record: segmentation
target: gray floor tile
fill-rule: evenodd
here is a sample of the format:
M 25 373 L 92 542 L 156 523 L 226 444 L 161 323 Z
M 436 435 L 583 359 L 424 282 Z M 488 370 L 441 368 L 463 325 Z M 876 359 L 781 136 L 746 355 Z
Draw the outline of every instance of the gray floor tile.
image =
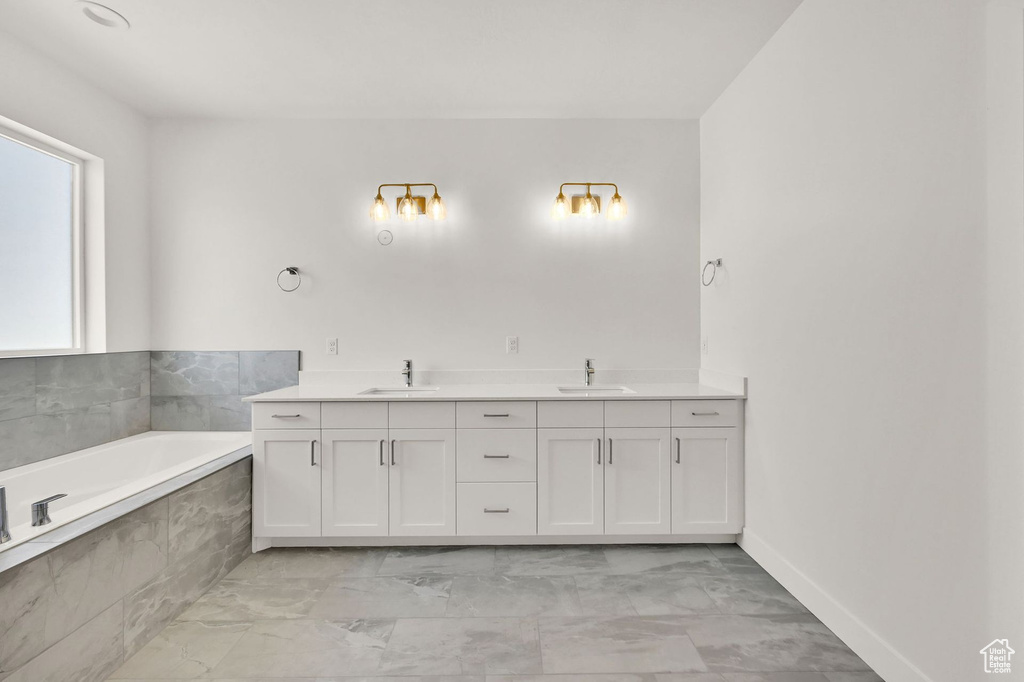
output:
M 367 576 L 375 575 L 387 553 L 388 549 L 334 548 L 276 548 L 256 553 L 245 560 L 228 575 L 226 579 L 241 579 L 253 581 L 279 581 L 297 578 L 336 579 L 344 577 Z
M 622 674 L 550 675 L 502 676 L 488 676 L 485 682 L 657 682 L 654 674 Z
M 575 578 L 585 613 L 599 615 L 603 607 L 606 615 L 670 615 L 715 614 L 719 612 L 714 603 L 702 587 L 697 577 L 668 574 L 653 578 L 645 573 L 607 576 L 582 576 Z
M 672 573 L 678 575 L 725 575 L 726 570 L 719 559 L 705 545 L 623 545 L 603 548 L 609 566 L 608 573 L 612 575 L 642 573 Z
M 389 576 L 385 577 L 344 579 L 332 583 L 321 595 L 310 613 L 311 617 L 323 619 L 439 617 L 444 616 L 452 584 L 452 578 L 442 577 Z
M 532 619 L 506 618 L 445 618 L 398 620 L 392 633 L 381 661 L 380 673 L 395 675 L 419 674 L 424 675 L 497 674 L 535 674 L 541 672 L 541 662 L 536 621 Z
M 815 672 L 776 672 L 772 673 L 726 673 L 722 675 L 726 682 L 828 682 L 828 678 L 824 674 Z
M 177 619 L 186 621 L 250 621 L 266 619 L 296 619 L 306 617 L 328 584 L 326 580 L 299 579 L 277 582 L 254 581 L 231 579 L 224 579 L 213 587 Z
M 182 679 L 193 679 L 206 676 L 251 627 L 250 623 L 222 623 L 176 622 L 167 627 L 112 674 L 110 679 L 157 679 L 161 678 Z
M 703 588 L 714 602 L 720 612 L 724 614 L 751 615 L 792 614 L 807 613 L 807 609 L 770 576 L 765 577 L 750 575 L 735 575 L 725 578 L 705 578 L 700 581 Z
M 579 575 L 575 579 L 583 615 L 590 616 L 634 616 L 639 615 L 633 605 L 626 588 L 635 585 L 636 579 L 632 576 Z
M 455 578 L 446 614 L 457 617 L 485 617 L 574 616 L 583 615 L 573 578 L 553 576 L 460 576 Z
M 873 672 L 826 672 L 825 676 L 829 682 L 885 682 L 880 676 Z
M 540 620 L 541 645 L 545 673 L 676 672 L 703 672 L 707 670 L 699 654 L 687 635 L 678 617 L 632 617 L 557 619 L 546 618 Z
M 724 678 L 720 675 L 716 673 L 666 673 L 655 675 L 655 682 L 724 682 Z
M 502 575 L 543 575 L 574 576 L 586 574 L 607 574 L 610 570 L 602 547 L 593 546 L 552 546 L 548 547 L 496 547 L 495 573 Z
M 733 543 L 727 544 L 717 544 L 714 543 L 706 545 L 713 555 L 719 558 L 743 558 L 750 559 L 749 555 L 738 545 Z
M 445 576 L 466 575 L 489 575 L 493 573 L 495 552 L 493 547 L 416 547 L 391 549 L 378 570 L 378 576 L 395 576 L 399 575 L 412 576 L 435 575 Z

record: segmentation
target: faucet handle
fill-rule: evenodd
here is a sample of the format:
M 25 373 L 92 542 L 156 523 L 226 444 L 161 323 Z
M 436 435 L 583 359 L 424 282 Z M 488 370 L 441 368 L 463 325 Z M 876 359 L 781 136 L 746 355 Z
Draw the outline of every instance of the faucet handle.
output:
M 61 493 L 32 503 L 32 526 L 40 526 L 48 524 L 52 521 L 49 516 L 48 508 L 50 503 L 67 496 L 67 494 Z

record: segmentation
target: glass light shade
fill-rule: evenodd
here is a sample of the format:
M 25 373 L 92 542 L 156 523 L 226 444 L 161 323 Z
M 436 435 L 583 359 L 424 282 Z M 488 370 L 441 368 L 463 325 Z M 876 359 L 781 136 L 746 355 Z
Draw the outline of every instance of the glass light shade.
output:
M 551 215 L 553 219 L 560 220 L 566 218 L 570 210 L 568 201 L 561 191 L 556 198 L 551 210 Z
M 417 208 L 414 200 L 411 194 L 407 193 L 400 203 L 398 209 L 400 216 L 403 221 L 410 222 L 415 221 L 418 214 Z
M 386 202 L 380 194 L 378 194 L 374 201 L 374 203 L 370 210 L 370 218 L 376 222 L 384 221 L 390 218 L 390 212 Z
M 444 220 L 446 217 L 446 207 L 444 202 L 439 195 L 435 192 L 433 196 L 428 202 L 426 208 L 426 212 L 429 218 L 433 220 Z
M 628 207 L 625 200 L 617 193 L 612 198 L 608 207 L 608 220 L 621 220 L 628 214 Z
M 584 197 L 581 203 L 579 213 L 583 218 L 593 218 L 599 211 L 597 204 L 592 195 L 588 192 Z

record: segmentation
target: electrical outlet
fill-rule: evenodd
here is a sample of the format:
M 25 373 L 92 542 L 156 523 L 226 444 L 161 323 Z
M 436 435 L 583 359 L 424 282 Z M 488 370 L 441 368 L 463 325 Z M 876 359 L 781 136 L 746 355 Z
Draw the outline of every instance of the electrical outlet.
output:
M 519 345 L 518 341 L 518 337 L 514 336 L 507 336 L 506 339 L 506 354 L 518 354 Z
M 708 355 L 709 351 L 709 343 L 708 336 L 704 335 L 701 339 L 701 355 Z
M 338 355 L 338 338 L 328 338 L 326 341 L 326 353 L 330 355 Z

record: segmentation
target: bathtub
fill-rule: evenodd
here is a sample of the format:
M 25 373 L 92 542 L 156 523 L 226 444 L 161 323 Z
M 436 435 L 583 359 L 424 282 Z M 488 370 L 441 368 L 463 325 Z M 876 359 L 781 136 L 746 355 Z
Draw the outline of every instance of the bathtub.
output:
M 139 435 L 0 472 L 0 486 L 6 486 L 11 541 L 0 545 L 0 554 L 26 542 L 48 543 L 47 533 L 150 490 L 158 490 L 163 484 L 227 456 L 251 453 L 251 432 L 148 432 Z M 37 527 L 31 525 L 31 503 L 61 493 L 68 495 L 50 504 L 50 524 Z

